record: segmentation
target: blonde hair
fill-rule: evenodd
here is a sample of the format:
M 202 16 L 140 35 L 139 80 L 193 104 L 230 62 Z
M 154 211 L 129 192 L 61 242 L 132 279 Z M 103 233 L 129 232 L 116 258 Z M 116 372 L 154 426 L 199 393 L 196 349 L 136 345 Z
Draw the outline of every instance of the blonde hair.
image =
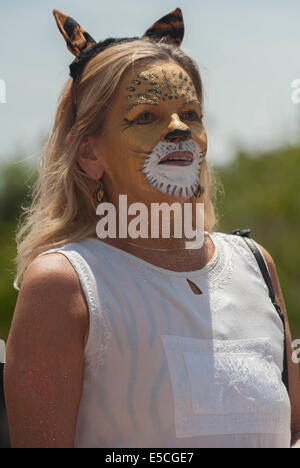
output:
M 106 111 L 113 99 L 116 89 L 126 71 L 137 62 L 144 61 L 150 63 L 160 61 L 177 63 L 191 76 L 201 103 L 204 95 L 198 65 L 179 48 L 163 42 L 158 43 L 141 40 L 129 42 L 115 44 L 107 48 L 88 62 L 81 77 L 76 84 L 77 114 L 76 121 L 72 109 L 71 93 L 72 79 L 68 80 L 61 93 L 53 126 L 47 141 L 42 149 L 38 179 L 32 190 L 32 200 L 29 206 L 23 208 L 23 212 L 20 218 L 16 236 L 18 254 L 15 260 L 17 272 L 14 284 L 15 289 L 19 290 L 26 269 L 36 256 L 46 250 L 64 245 L 69 242 L 79 241 L 86 237 L 94 235 L 97 221 L 96 212 L 97 203 L 91 195 L 97 184 L 84 173 L 76 162 L 79 147 L 86 136 L 99 134 L 105 120 Z M 198 201 L 204 203 L 205 219 L 205 230 L 211 232 L 216 224 L 216 216 L 213 202 L 216 191 L 215 178 L 205 158 L 201 170 L 200 182 L 205 188 L 205 193 Z M 72 133 L 72 139 L 67 137 Z

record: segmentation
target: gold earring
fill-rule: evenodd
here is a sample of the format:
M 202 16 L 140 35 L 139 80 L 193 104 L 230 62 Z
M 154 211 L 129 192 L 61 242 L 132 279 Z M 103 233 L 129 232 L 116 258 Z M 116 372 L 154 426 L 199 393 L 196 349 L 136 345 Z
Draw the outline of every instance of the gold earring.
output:
M 99 203 L 103 200 L 105 193 L 105 191 L 103 183 L 102 184 L 101 179 L 98 179 L 98 184 L 93 194 L 93 198 Z

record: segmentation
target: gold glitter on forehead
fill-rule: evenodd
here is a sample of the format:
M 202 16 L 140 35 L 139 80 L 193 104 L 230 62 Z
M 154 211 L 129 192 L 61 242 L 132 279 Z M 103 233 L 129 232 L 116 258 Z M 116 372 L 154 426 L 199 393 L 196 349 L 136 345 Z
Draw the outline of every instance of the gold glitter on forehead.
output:
M 150 94 L 144 93 L 139 93 L 141 94 L 133 95 L 128 95 L 128 99 L 129 103 L 128 109 L 130 109 L 135 106 L 139 104 L 145 104 L 143 103 L 152 104 L 158 104 L 160 100 L 161 99 L 156 96 L 151 96 Z
M 194 85 L 187 73 L 183 71 L 178 72 L 167 70 L 161 67 L 160 74 L 149 71 L 145 71 L 138 74 L 132 79 L 127 87 L 128 95 L 127 94 L 129 105 L 128 110 L 136 105 L 146 103 L 153 104 L 157 104 L 161 101 L 176 100 L 181 97 L 185 98 L 189 97 L 196 101 L 198 99 Z

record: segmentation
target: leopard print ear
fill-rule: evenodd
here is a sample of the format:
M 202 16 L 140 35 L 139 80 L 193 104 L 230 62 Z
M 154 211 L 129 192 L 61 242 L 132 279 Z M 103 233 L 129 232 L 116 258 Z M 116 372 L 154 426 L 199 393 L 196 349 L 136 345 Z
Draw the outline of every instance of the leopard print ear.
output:
M 142 39 L 156 41 L 158 41 L 162 38 L 166 38 L 168 42 L 175 45 L 180 46 L 182 42 L 184 34 L 184 22 L 182 12 L 180 8 L 178 8 L 163 17 L 153 24 L 145 33 L 142 37 Z
M 64 14 L 58 10 L 54 8 L 53 13 L 58 27 L 66 42 L 68 50 L 74 55 L 78 57 L 80 51 L 87 48 L 96 43 L 96 41 L 72 18 Z

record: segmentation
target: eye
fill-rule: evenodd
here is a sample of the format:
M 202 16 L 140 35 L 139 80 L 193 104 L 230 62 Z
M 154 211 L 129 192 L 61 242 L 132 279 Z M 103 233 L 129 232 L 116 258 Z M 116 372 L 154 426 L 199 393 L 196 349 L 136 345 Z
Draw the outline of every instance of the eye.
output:
M 141 113 L 135 120 L 134 118 L 134 122 L 141 125 L 147 124 L 153 122 L 156 118 L 156 116 L 151 112 L 146 111 L 146 112 Z
M 196 121 L 200 121 L 202 120 L 202 116 L 199 116 L 197 112 L 192 110 L 181 113 L 183 114 L 182 115 L 182 119 L 185 120 Z

